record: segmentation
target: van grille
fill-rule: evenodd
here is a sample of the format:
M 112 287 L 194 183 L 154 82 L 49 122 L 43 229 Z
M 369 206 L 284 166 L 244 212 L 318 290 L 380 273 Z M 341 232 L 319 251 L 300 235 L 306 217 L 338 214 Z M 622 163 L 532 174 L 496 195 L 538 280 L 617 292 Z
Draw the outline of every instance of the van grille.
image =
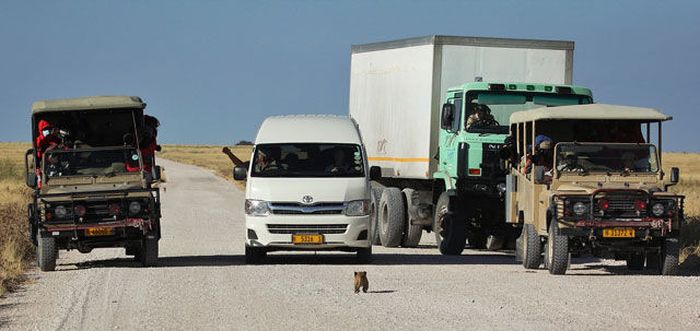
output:
M 273 234 L 284 234 L 307 233 L 330 234 L 344 234 L 347 228 L 347 224 L 267 224 L 268 231 Z
M 285 215 L 306 215 L 310 214 L 319 215 L 342 214 L 345 209 L 345 204 L 341 202 L 323 202 L 310 205 L 306 205 L 294 202 L 274 202 L 270 204 L 272 214 Z

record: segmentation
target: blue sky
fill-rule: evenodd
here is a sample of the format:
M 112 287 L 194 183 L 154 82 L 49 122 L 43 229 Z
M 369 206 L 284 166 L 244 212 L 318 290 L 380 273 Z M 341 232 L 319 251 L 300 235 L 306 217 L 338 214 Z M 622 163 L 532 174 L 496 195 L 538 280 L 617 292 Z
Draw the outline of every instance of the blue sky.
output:
M 592 88 L 598 102 L 655 107 L 676 118 L 665 127 L 665 150 L 700 152 L 700 19 L 700 2 L 694 1 L 434 1 L 313 1 L 303 2 L 281 1 L 63 1 L 57 2 L 1 1 L 0 10 L 0 141 L 30 140 L 29 109 L 33 100 L 90 95 L 139 95 L 147 101 L 149 112 L 159 117 L 162 124 L 160 139 L 162 143 L 224 144 L 253 138 L 262 119 L 269 115 L 296 113 L 347 113 L 350 45 L 434 34 L 500 37 L 575 40 L 574 83 Z

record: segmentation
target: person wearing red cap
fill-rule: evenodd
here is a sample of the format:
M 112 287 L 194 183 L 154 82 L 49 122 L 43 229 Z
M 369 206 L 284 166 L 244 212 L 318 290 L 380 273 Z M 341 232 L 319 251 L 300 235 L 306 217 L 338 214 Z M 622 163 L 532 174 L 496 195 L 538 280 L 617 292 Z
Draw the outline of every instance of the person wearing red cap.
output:
M 39 133 L 36 139 L 37 157 L 37 161 L 41 160 L 41 158 L 44 152 L 55 148 L 62 142 L 58 135 L 58 130 L 46 120 L 40 120 L 38 124 Z

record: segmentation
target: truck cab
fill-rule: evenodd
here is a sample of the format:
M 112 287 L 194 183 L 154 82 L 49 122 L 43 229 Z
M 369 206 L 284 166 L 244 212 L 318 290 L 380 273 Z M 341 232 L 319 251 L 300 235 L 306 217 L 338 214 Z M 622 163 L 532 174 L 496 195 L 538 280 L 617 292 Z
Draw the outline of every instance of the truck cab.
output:
M 160 178 L 160 169 L 155 162 L 155 154 L 146 151 L 155 146 L 155 128 L 149 128 L 144 119 L 145 104 L 138 96 L 100 96 L 39 101 L 33 104 L 31 122 L 34 147 L 26 152 L 25 161 L 27 185 L 33 189 L 32 202 L 27 206 L 31 238 L 37 249 L 37 261 L 42 272 L 55 270 L 58 251 L 76 249 L 84 254 L 95 248 L 123 247 L 128 255 L 134 255 L 145 267 L 157 263 L 160 234 L 160 194 L 157 185 Z
M 662 123 L 672 118 L 653 109 L 599 104 L 590 104 L 538 109 L 513 113 L 510 118 L 514 152 L 508 162 L 510 171 L 507 179 L 506 222 L 523 226 L 517 255 L 527 269 L 535 269 L 544 264 L 551 274 L 564 274 L 569 267 L 571 255 L 589 255 L 626 261 L 629 270 L 653 269 L 664 275 L 672 275 L 678 273 L 679 239 L 683 217 L 683 196 L 668 192 L 668 187 L 679 181 L 679 170 L 672 167 L 670 177 L 663 172 L 661 155 Z M 651 125 L 658 126 L 657 144 L 651 143 Z
M 510 115 L 515 112 L 531 109 L 570 105 L 585 105 L 593 102 L 592 94 L 589 89 L 577 86 L 502 82 L 472 82 L 451 88 L 447 91 L 442 111 L 439 135 L 438 170 L 432 175 L 445 185 L 436 189 L 436 199 L 442 191 L 452 195 L 453 210 L 459 214 L 459 219 L 466 219 L 466 229 L 470 245 L 478 247 L 491 246 L 510 239 L 514 240 L 517 235 L 513 228 L 504 224 L 503 202 L 505 197 L 507 168 L 500 155 L 509 134 Z M 461 236 L 454 239 L 454 234 L 447 234 L 451 230 L 444 225 L 444 220 L 438 218 L 435 223 L 436 236 L 439 243 L 446 237 L 462 242 Z M 453 225 L 456 231 L 463 232 L 462 225 Z M 454 247 L 461 246 L 455 242 Z

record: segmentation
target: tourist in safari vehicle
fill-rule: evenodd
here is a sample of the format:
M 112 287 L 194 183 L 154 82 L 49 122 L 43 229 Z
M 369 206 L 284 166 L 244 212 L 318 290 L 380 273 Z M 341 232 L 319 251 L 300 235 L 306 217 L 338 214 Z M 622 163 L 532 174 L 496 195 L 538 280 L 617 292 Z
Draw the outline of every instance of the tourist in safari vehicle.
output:
M 511 144 L 501 155 L 509 160 L 511 170 L 507 180 L 506 222 L 523 226 L 519 240 L 517 255 L 526 268 L 535 269 L 543 263 L 552 274 L 564 274 L 569 266 L 571 255 L 591 254 L 597 257 L 625 260 L 630 270 L 653 269 L 664 275 L 676 274 L 678 270 L 679 234 L 683 218 L 683 197 L 669 192 L 668 187 L 678 182 L 679 170 L 672 167 L 670 177 L 662 172 L 661 153 L 662 123 L 672 118 L 653 109 L 599 104 L 590 104 L 538 109 L 513 113 L 511 117 Z M 656 126 L 658 147 L 650 142 L 652 126 Z
M 154 166 L 155 158 L 151 151 L 158 148 L 155 138 L 154 119 L 144 120 L 145 103 L 139 97 L 111 96 L 53 100 L 35 102 L 32 107 L 32 130 L 34 146 L 26 154 L 27 185 L 34 189 L 33 200 L 27 207 L 32 241 L 36 245 L 38 263 L 42 271 L 54 271 L 59 249 L 76 249 L 86 254 L 94 248 L 109 247 L 125 247 L 127 255 L 134 255 L 143 265 L 153 265 L 157 262 L 160 233 L 160 195 L 156 184 L 160 177 L 160 167 Z

